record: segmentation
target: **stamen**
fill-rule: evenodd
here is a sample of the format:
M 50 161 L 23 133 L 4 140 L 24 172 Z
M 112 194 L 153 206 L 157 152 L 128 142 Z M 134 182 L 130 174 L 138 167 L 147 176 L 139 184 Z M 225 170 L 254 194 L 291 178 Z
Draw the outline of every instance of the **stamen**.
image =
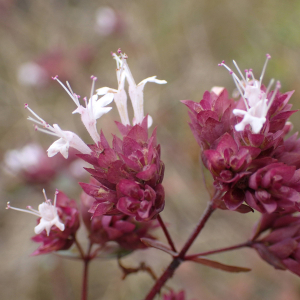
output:
M 37 126 L 35 126 L 35 130 L 38 131 L 51 135 L 58 137 L 61 137 L 55 133 L 51 131 L 48 131 L 44 129 L 40 128 Z
M 81 106 L 80 105 L 78 98 L 79 98 L 78 95 L 75 94 L 72 89 L 68 81 L 66 81 L 67 86 L 70 91 L 72 95 L 72 97 L 71 97 L 73 101 L 74 101 L 77 106 Z
M 47 124 L 48 126 L 47 122 L 46 124 L 36 120 L 31 117 L 27 117 L 27 120 L 29 120 L 40 125 L 44 127 L 48 127 Z
M 233 62 L 233 63 L 241 76 L 244 81 L 246 81 L 240 69 L 234 59 Z
M 57 78 L 54 79 L 65 89 L 65 90 L 77 106 L 80 105 L 76 103 L 76 100 L 68 88 Z M 67 84 L 68 86 L 68 81 Z
M 266 96 L 268 94 L 275 80 L 273 79 L 271 79 L 268 86 L 266 92 Z
M 54 205 L 53 203 L 54 207 L 56 207 L 57 196 L 59 193 L 58 189 L 57 191 L 56 189 L 54 199 Z
M 266 60 L 261 74 L 260 79 L 260 85 L 261 85 L 263 77 L 264 77 L 265 72 L 267 65 L 268 62 L 271 57 L 269 54 L 266 54 Z
M 30 108 L 27 103 L 27 107 L 25 104 L 25 108 L 29 110 L 33 115 L 45 125 L 47 125 L 47 122 L 46 122 L 40 117 L 31 109 Z
M 235 78 L 236 77 L 232 76 L 238 90 L 239 90 L 240 94 L 242 97 L 244 101 L 244 103 L 248 112 L 249 108 L 247 101 L 244 96 L 244 95 L 241 90 L 240 87 L 242 85 L 238 84 L 238 83 Z
M 30 210 L 37 213 L 38 215 L 39 211 L 34 209 L 30 206 L 25 207 L 29 210 Z
M 45 200 L 46 203 L 48 199 L 46 195 L 45 189 L 42 190 Z
M 7 204 L 6 209 L 10 209 L 23 212 L 35 215 L 36 216 L 41 217 L 41 215 L 32 211 L 18 208 L 14 207 L 11 206 L 9 201 L 8 203 L 7 201 Z
M 279 81 L 276 82 L 276 87 L 274 91 L 273 92 L 272 96 L 268 103 L 267 108 L 267 110 L 268 112 L 275 98 L 278 91 L 281 87 L 281 85 Z

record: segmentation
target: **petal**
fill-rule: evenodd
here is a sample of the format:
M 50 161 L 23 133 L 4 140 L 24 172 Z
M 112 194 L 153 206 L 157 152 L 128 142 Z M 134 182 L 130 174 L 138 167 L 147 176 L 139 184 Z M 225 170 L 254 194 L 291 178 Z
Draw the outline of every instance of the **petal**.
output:
M 119 92 L 115 89 L 114 89 L 107 87 L 103 87 L 96 90 L 96 91 L 98 95 L 104 95 L 108 93 L 115 93 Z
M 62 138 L 61 138 L 56 141 L 49 147 L 47 151 L 48 153 L 48 157 L 52 157 L 58 153 L 58 152 L 62 152 L 61 153 L 64 157 L 66 159 L 68 158 L 68 154 L 69 142 L 68 142 Z
M 99 105 L 95 106 L 94 105 L 93 110 L 94 118 L 97 119 L 98 119 L 103 115 L 109 112 L 112 108 L 113 107 L 103 107 Z
M 156 76 L 151 76 L 153 77 L 149 77 L 141 81 L 138 85 L 139 86 L 143 86 L 142 89 L 143 89 L 145 84 L 148 82 L 153 82 L 159 84 L 165 84 L 168 82 L 164 80 L 160 80 L 156 79 Z
M 34 232 L 37 234 L 39 234 L 45 229 L 49 222 L 46 221 L 42 218 L 41 218 L 38 225 L 36 227 L 35 225 Z M 49 235 L 48 233 L 47 235 Z
M 96 106 L 99 105 L 101 105 L 103 107 L 109 104 L 113 101 L 114 97 L 114 94 L 112 93 L 108 93 L 96 101 Z

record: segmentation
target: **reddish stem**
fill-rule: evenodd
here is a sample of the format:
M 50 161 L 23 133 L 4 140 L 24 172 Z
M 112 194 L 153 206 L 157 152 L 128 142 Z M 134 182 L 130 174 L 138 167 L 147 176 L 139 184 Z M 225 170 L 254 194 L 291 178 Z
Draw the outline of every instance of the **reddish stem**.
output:
M 205 256 L 214 254 L 229 251 L 239 249 L 245 247 L 250 247 L 253 243 L 250 241 L 246 241 L 248 242 L 243 243 L 228 247 L 215 250 L 214 250 L 203 252 L 196 254 L 185 256 L 185 260 L 190 260 L 197 257 L 201 256 Z
M 187 241 L 184 245 L 178 256 L 179 257 L 174 257 L 172 262 L 161 276 L 156 282 L 152 289 L 151 290 L 146 297 L 145 300 L 153 300 L 155 296 L 159 293 L 162 287 L 166 282 L 168 279 L 172 277 L 175 271 L 180 264 L 184 261 L 185 257 L 185 255 L 199 234 L 205 225 L 207 221 L 215 209 L 216 209 L 214 205 L 214 200 L 211 200 L 208 204 L 207 208 L 206 209 L 200 219 L 195 229 Z
M 177 252 L 176 247 L 175 249 L 175 245 L 167 228 L 160 215 L 159 213 L 157 218 L 160 225 L 165 235 L 170 246 L 172 250 L 172 251 Z
M 83 279 L 82 284 L 82 289 L 81 300 L 87 300 L 88 290 L 88 268 L 90 260 L 89 258 L 86 258 L 84 261 Z

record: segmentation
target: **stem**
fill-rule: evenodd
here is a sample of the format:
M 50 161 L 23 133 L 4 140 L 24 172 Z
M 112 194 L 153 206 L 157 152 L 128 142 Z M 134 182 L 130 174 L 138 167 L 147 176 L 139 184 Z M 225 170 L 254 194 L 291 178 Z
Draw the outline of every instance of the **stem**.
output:
M 85 255 L 83 250 L 75 235 L 73 236 L 75 244 L 77 247 L 80 253 L 82 261 L 83 260 L 85 260 Z
M 87 300 L 88 288 L 88 268 L 90 260 L 89 259 L 85 259 L 84 262 L 84 269 L 83 274 L 82 289 L 81 300 Z
M 210 201 L 207 206 L 196 227 L 194 231 L 185 244 L 180 252 L 178 257 L 184 260 L 185 255 L 201 231 L 204 227 L 207 221 L 211 215 L 215 210 L 214 204 L 213 201 Z
M 159 213 L 157 218 L 160 225 L 165 235 L 170 246 L 172 250 L 172 251 L 177 252 L 177 251 L 175 247 L 174 243 L 168 230 L 160 215 Z
M 205 225 L 207 221 L 215 209 L 216 209 L 214 203 L 214 197 L 208 204 L 208 205 L 200 219 L 195 229 L 183 247 L 178 256 L 179 257 L 174 257 L 172 262 L 161 276 L 156 282 L 152 289 L 151 290 L 146 297 L 145 300 L 153 300 L 155 296 L 159 293 L 161 289 L 168 279 L 172 277 L 175 271 L 178 267 L 185 259 L 185 255 Z
M 92 257 L 90 255 L 92 247 L 93 244 L 90 242 L 88 250 L 86 256 L 85 254 L 83 258 L 84 266 L 82 283 L 82 287 L 81 300 L 87 300 L 88 290 L 88 271 L 89 263 L 92 259 Z
M 214 254 L 229 251 L 239 249 L 245 247 L 250 247 L 253 243 L 250 241 L 246 241 L 248 242 L 243 243 L 228 247 L 215 250 L 214 250 L 203 252 L 196 254 L 185 256 L 186 261 L 187 260 L 190 260 L 197 257 L 201 256 L 205 256 Z

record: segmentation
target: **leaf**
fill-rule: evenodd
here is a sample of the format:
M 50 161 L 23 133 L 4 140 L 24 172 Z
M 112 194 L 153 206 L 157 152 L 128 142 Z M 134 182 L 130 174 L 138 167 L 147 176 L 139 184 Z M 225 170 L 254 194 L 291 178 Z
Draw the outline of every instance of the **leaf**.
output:
M 169 254 L 174 257 L 178 255 L 178 253 L 173 251 L 166 245 L 159 241 L 148 238 L 141 238 L 141 240 L 146 246 L 155 248 L 165 252 Z
M 209 267 L 221 270 L 228 272 L 236 273 L 241 272 L 247 272 L 251 271 L 251 269 L 242 267 L 227 265 L 211 260 L 204 258 L 196 257 L 189 260 L 204 265 L 209 266 Z
M 281 260 L 271 252 L 269 250 L 266 246 L 260 243 L 255 243 L 257 244 L 253 244 L 252 247 L 255 248 L 263 260 L 264 260 L 273 266 L 277 269 L 286 270 L 286 268 Z

